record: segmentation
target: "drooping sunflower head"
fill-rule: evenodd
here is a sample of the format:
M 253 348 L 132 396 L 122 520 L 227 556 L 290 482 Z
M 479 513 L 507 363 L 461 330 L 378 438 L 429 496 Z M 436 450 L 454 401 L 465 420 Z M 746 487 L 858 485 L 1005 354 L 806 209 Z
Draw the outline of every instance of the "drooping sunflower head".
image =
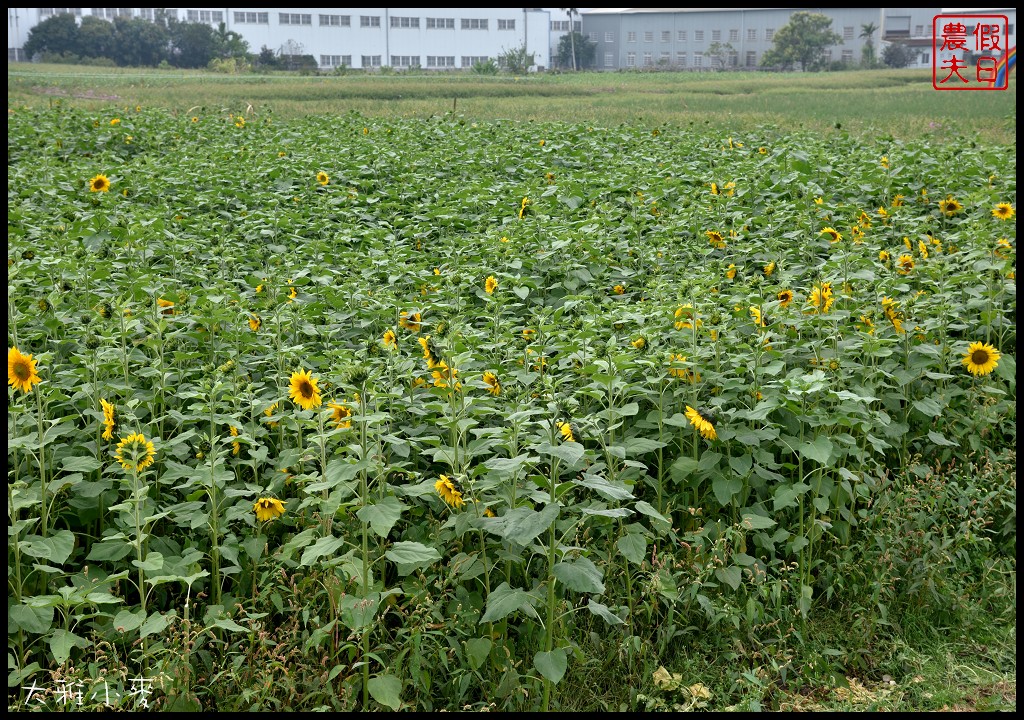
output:
M 318 385 L 318 380 L 312 377 L 310 372 L 304 369 L 296 370 L 291 376 L 289 394 L 292 400 L 305 410 L 310 410 L 321 406 L 322 400 Z
M 726 246 L 725 240 L 720 232 L 716 230 L 707 230 L 705 233 L 709 240 L 709 244 L 718 249 L 724 249 Z
M 454 482 L 447 475 L 440 475 L 438 480 L 435 484 L 435 489 L 441 498 L 449 505 L 458 509 L 464 506 L 465 502 L 461 493 L 455 486 Z
M 329 183 L 330 179 L 327 173 L 323 171 L 319 171 L 316 176 L 316 180 L 321 186 L 325 186 Z
M 485 281 L 484 288 L 487 294 L 492 294 L 498 286 L 498 282 L 496 278 L 492 275 L 487 277 Z
M 346 405 L 332 402 L 327 405 L 333 411 L 331 420 L 340 428 L 351 428 L 351 419 L 353 412 L 351 408 Z
M 625 293 L 625 286 L 621 284 L 617 284 L 612 288 L 613 292 L 617 295 L 621 295 Z
M 750 314 L 756 326 L 761 327 L 766 327 L 766 322 L 763 316 L 760 308 L 756 306 L 750 306 L 749 309 Z
M 265 497 L 261 497 L 256 502 L 252 508 L 255 513 L 258 521 L 263 522 L 269 521 L 277 518 L 284 514 L 285 510 L 284 506 L 287 502 L 275 498 Z
M 891 260 L 891 256 L 889 252 L 885 250 L 880 250 L 878 256 L 881 263 L 887 264 Z
M 103 424 L 105 429 L 101 436 L 104 440 L 112 440 L 113 434 L 116 430 L 117 425 L 116 418 L 116 409 L 114 405 L 106 400 L 101 398 L 101 405 L 104 417 Z
M 397 339 L 396 335 L 393 330 L 389 328 L 383 333 L 382 340 L 385 346 L 389 348 L 393 348 L 397 347 Z
M 36 362 L 32 354 L 23 354 L 15 346 L 8 350 L 8 384 L 25 393 L 31 392 L 33 384 L 37 384 L 42 381 L 36 370 Z
M 776 263 L 773 261 L 765 265 L 763 269 L 764 275 L 769 278 L 774 272 L 776 268 Z
M 950 194 L 947 197 L 939 201 L 939 208 L 942 213 L 948 217 L 954 216 L 962 210 L 963 206 L 954 198 Z
M 736 278 L 737 270 L 735 264 L 729 264 L 725 273 L 727 278 L 731 280 Z
M 710 186 L 710 192 L 714 195 L 719 195 L 720 193 L 717 183 L 711 181 Z
M 1007 220 L 1012 219 L 1015 213 L 1015 210 L 1011 204 L 1003 202 L 1005 203 L 998 203 L 995 208 L 991 211 L 993 216 L 1001 220 Z
M 668 371 L 671 376 L 689 381 L 691 383 L 695 383 L 701 381 L 701 375 L 690 368 L 685 355 L 672 353 L 668 355 L 669 367 Z
M 413 332 L 419 332 L 421 325 L 421 314 L 418 312 L 413 312 L 401 311 L 399 319 L 399 325 L 404 328 Z
M 90 192 L 108 192 L 110 188 L 110 182 L 107 176 L 103 174 L 98 174 L 89 180 Z
M 575 424 L 570 421 L 561 421 L 556 424 L 557 428 L 565 442 L 578 442 L 579 435 L 578 428 L 575 427 Z
M 487 371 L 483 373 L 482 379 L 488 387 L 488 392 L 496 397 L 501 394 L 501 385 L 496 375 L 493 372 Z
M 423 356 L 426 360 L 428 369 L 434 369 L 443 363 L 442 359 L 439 351 L 431 336 L 428 335 L 417 339 L 423 349 Z
M 710 408 L 702 407 L 699 409 L 687 405 L 686 408 L 685 416 L 694 428 L 707 440 L 713 440 L 717 439 L 717 433 L 714 426 L 714 422 L 716 418 L 714 413 Z
M 1001 354 L 994 346 L 979 341 L 970 344 L 962 359 L 962 363 L 969 373 L 977 377 L 989 374 L 997 367 Z
M 918 241 L 918 251 L 922 258 L 923 259 L 927 259 L 929 256 L 929 251 L 926 243 L 922 241 Z
M 913 258 L 910 254 L 901 254 L 897 261 L 897 271 L 902 275 L 908 275 L 915 268 L 915 262 Z
M 831 227 L 826 227 L 821 230 L 819 234 L 826 235 L 829 239 L 831 243 L 836 243 L 842 241 L 842 235 L 838 231 Z
M 794 296 L 793 291 L 789 289 L 784 289 L 778 293 L 777 297 L 779 301 L 781 307 L 785 307 L 792 303 Z
M 642 351 L 646 349 L 648 345 L 648 343 L 645 337 L 641 335 L 639 336 L 630 343 L 636 350 Z
M 146 439 L 142 433 L 132 433 L 121 439 L 116 448 L 115 458 L 125 470 L 141 472 L 155 461 L 155 450 L 153 442 Z
M 258 315 L 254 314 L 250 314 L 248 321 L 249 326 L 252 332 L 256 332 L 260 330 L 262 323 L 262 319 Z

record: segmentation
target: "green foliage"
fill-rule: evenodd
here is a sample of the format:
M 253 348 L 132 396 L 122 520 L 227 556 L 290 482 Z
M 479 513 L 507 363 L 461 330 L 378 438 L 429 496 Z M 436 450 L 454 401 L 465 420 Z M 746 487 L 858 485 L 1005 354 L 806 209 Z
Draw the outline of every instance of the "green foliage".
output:
M 894 68 L 905 68 L 914 60 L 915 52 L 908 44 L 897 42 L 891 42 L 886 44 L 882 51 L 882 61 L 887 67 Z
M 528 53 L 525 44 L 518 47 L 504 50 L 498 54 L 498 65 L 514 75 L 524 75 L 528 73 L 529 69 L 535 65 L 535 53 Z
M 500 70 L 497 62 L 492 58 L 487 58 L 487 61 L 479 61 L 474 63 L 471 69 L 472 73 L 478 75 L 493 76 L 499 74 Z
M 788 23 L 777 31 L 774 37 L 772 48 L 765 52 L 761 60 L 761 66 L 788 69 L 796 65 L 805 71 L 818 69 L 826 48 L 831 45 L 841 44 L 842 38 L 831 30 L 832 19 L 819 13 L 800 11 L 792 13 Z
M 575 69 L 586 69 L 592 67 L 595 61 L 597 44 L 579 32 L 575 31 L 561 36 L 557 47 L 556 58 L 559 67 L 569 67 Z
M 24 51 L 27 58 L 32 59 L 39 55 L 45 55 L 58 56 L 64 54 L 77 55 L 80 48 L 78 37 L 79 31 L 75 16 L 69 13 L 62 13 L 52 15 L 30 29 L 24 45 Z

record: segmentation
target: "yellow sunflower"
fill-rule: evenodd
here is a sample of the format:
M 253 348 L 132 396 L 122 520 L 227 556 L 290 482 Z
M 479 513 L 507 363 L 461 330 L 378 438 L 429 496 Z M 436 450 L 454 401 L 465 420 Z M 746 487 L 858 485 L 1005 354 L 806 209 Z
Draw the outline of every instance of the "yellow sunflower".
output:
M 155 458 L 155 449 L 152 441 L 147 440 L 142 433 L 131 433 L 126 437 L 122 438 L 116 447 L 115 458 L 125 470 L 140 472 L 153 463 Z
M 319 171 L 316 176 L 316 180 L 321 186 L 325 186 L 329 183 L 330 179 L 327 173 L 323 171 Z
M 631 344 L 635 349 L 640 350 L 645 349 L 647 345 L 647 341 L 645 337 L 640 336 L 631 342 Z
M 969 372 L 976 377 L 983 376 L 990 373 L 997 367 L 1001 354 L 994 346 L 979 341 L 970 344 L 962 359 L 962 363 Z
M 487 386 L 488 384 L 488 392 L 496 397 L 500 395 L 501 391 L 501 385 L 496 375 L 493 372 L 487 371 L 483 373 L 482 379 Z
M 439 479 L 435 484 L 435 489 L 442 499 L 448 504 L 456 508 L 461 508 L 465 503 L 463 499 L 462 494 L 455 486 L 451 479 L 445 475 L 440 475 Z
M 880 261 L 887 264 L 890 261 L 891 257 L 889 252 L 885 250 L 880 250 L 878 256 Z
M 618 284 L 613 287 L 613 292 L 618 295 L 622 295 L 625 291 L 625 287 L 620 284 Z
M 718 438 L 711 417 L 710 411 L 706 409 L 699 410 L 687 405 L 685 415 L 693 427 L 707 440 L 714 440 Z
M 770 277 L 776 269 L 776 263 L 773 261 L 765 265 L 763 269 L 764 274 L 766 277 Z
M 322 402 L 317 379 L 312 377 L 308 371 L 303 369 L 296 371 L 291 375 L 289 393 L 292 400 L 305 410 L 313 409 L 321 406 Z
M 710 190 L 713 195 L 719 195 L 720 193 L 717 183 L 711 181 L 710 186 Z
M 284 506 L 287 502 L 275 498 L 263 497 L 257 500 L 253 507 L 255 513 L 258 521 L 263 522 L 272 520 L 284 514 L 285 510 Z
M 494 276 L 488 276 L 485 281 L 484 288 L 487 294 L 492 294 L 498 286 L 498 282 Z
M 418 312 L 407 313 L 406 311 L 401 311 L 399 319 L 399 325 L 404 328 L 413 332 L 419 332 L 421 325 L 421 314 Z
M 332 417 L 332 421 L 340 428 L 351 428 L 351 418 L 353 414 L 352 409 L 345 405 L 331 402 L 327 406 L 333 410 Z
M 727 269 L 726 273 L 726 277 L 731 280 L 736 278 L 737 270 L 735 264 L 730 264 Z
M 908 275 L 915 268 L 915 262 L 912 256 L 908 254 L 901 254 L 897 260 L 897 271 L 902 275 Z
M 688 329 L 699 329 L 703 323 L 700 319 L 696 317 L 694 309 L 692 305 L 688 303 L 681 306 L 675 310 L 674 315 L 676 319 L 674 326 L 677 330 Z
M 239 455 L 241 446 L 240 442 L 234 441 L 232 444 L 232 455 L 236 456 Z M 237 437 L 239 434 L 239 429 L 233 426 L 229 426 L 230 435 L 233 437 Z
M 764 319 L 760 308 L 756 306 L 750 306 L 749 309 L 750 314 L 756 326 L 761 327 L 766 327 L 766 323 Z
M 385 332 L 382 337 L 382 340 L 385 346 L 391 348 L 395 348 L 397 345 L 397 338 L 393 330 L 389 328 Z
M 256 332 L 260 330 L 262 324 L 262 320 L 259 316 L 255 314 L 251 314 L 248 320 L 248 324 L 253 332 Z
M 670 354 L 668 358 L 670 366 L 668 371 L 671 376 L 689 381 L 691 383 L 699 382 L 701 378 L 700 374 L 687 367 L 680 367 L 679 365 L 687 363 L 687 356 L 680 354 Z
M 572 422 L 558 422 L 556 426 L 563 438 L 564 442 L 577 442 L 577 433 L 574 433 Z
M 808 300 L 808 304 L 812 306 L 808 312 L 825 314 L 830 311 L 834 301 L 834 296 L 830 283 L 824 282 L 814 287 Z
M 831 227 L 826 227 L 821 230 L 819 234 L 823 234 L 828 236 L 831 243 L 836 243 L 842 241 L 842 235 L 838 231 Z
M 108 192 L 110 188 L 110 182 L 107 176 L 103 174 L 99 174 L 89 180 L 90 192 Z
M 518 215 L 519 219 L 523 219 L 527 211 L 527 207 L 532 203 L 528 197 L 523 197 Z
M 104 416 L 103 422 L 105 429 L 101 436 L 104 440 L 112 440 L 114 432 L 116 428 L 116 410 L 114 405 L 101 398 L 101 404 Z
M 709 244 L 718 249 L 723 249 L 726 247 L 726 243 L 721 233 L 715 230 L 708 230 L 704 233 L 709 239 Z
M 993 216 L 1001 220 L 1007 220 L 1012 219 L 1015 213 L 1013 206 L 1009 203 L 998 203 L 996 207 L 991 212 Z
M 939 208 L 942 213 L 948 217 L 955 215 L 962 210 L 962 205 L 950 195 L 944 199 L 939 201 Z
M 443 363 L 436 347 L 431 340 L 431 336 L 428 335 L 417 339 L 423 349 L 423 356 L 426 360 L 428 369 L 433 369 Z
M 8 384 L 25 393 L 31 392 L 33 384 L 41 383 L 41 379 L 36 370 L 36 362 L 31 354 L 26 355 L 21 353 L 15 346 L 8 350 Z
M 784 289 L 778 293 L 777 297 L 779 301 L 781 307 L 785 307 L 792 303 L 794 296 L 792 290 L 788 289 Z

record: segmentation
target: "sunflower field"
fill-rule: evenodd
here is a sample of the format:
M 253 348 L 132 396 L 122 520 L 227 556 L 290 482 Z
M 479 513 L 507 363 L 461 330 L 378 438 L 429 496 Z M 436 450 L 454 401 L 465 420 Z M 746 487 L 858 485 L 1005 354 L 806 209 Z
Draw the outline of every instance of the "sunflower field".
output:
M 910 616 L 970 628 L 965 609 L 987 579 L 1015 575 L 1015 149 L 958 138 L 905 140 L 767 127 L 740 135 L 699 127 L 469 121 L 453 113 L 425 119 L 371 119 L 355 113 L 280 121 L 270 115 L 204 108 L 185 115 L 147 108 L 73 109 L 56 102 L 48 109 L 8 108 L 8 570 L 9 709 L 592 710 L 775 708 L 792 688 L 837 688 L 915 670 L 878 661 Z M 827 624 L 840 639 L 822 652 L 814 633 Z

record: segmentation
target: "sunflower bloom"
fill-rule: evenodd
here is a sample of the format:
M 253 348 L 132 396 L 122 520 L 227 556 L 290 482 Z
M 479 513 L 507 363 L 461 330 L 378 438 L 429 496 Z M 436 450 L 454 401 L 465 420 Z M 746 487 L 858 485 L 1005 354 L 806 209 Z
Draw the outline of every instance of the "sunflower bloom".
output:
M 435 489 L 441 498 L 449 505 L 458 509 L 462 507 L 465 503 L 463 499 L 462 494 L 455 486 L 451 479 L 445 475 L 440 475 L 439 479 L 435 484 Z
M 26 355 L 21 353 L 15 346 L 8 350 L 8 384 L 25 393 L 31 392 L 33 384 L 41 383 L 41 379 L 36 370 L 36 362 L 31 354 Z
M 736 278 L 737 270 L 735 264 L 730 264 L 727 269 L 726 273 L 726 277 L 731 280 Z
M 908 254 L 901 254 L 897 260 L 898 272 L 902 275 L 908 275 L 914 269 L 915 265 L 913 257 Z
M 811 295 L 808 299 L 808 304 L 812 306 L 810 312 L 823 314 L 829 312 L 834 302 L 834 295 L 830 283 L 824 282 L 813 288 Z
M 625 288 L 622 284 L 618 284 L 613 287 L 613 292 L 618 295 L 621 295 L 625 293 Z
M 785 307 L 792 303 L 794 296 L 792 290 L 784 289 L 778 293 L 777 298 L 780 304 L 780 307 Z
M 995 347 L 989 344 L 980 342 L 973 342 L 968 348 L 962 359 L 962 363 L 969 373 L 977 377 L 989 374 L 997 367 L 1001 354 Z
M 173 315 L 175 303 L 172 301 L 167 300 L 161 297 L 157 298 L 157 304 L 160 309 L 161 307 L 161 314 L 168 315 Z
M 395 334 L 393 330 L 389 328 L 385 332 L 382 337 L 382 340 L 385 346 L 389 348 L 393 348 L 397 347 L 397 339 Z
M 101 404 L 104 416 L 103 423 L 105 429 L 101 436 L 104 440 L 112 440 L 114 432 L 116 428 L 116 410 L 114 405 L 101 398 Z
M 115 458 L 125 470 L 141 472 L 155 461 L 155 449 L 152 441 L 147 440 L 142 433 L 133 433 L 121 439 L 116 448 Z
M 674 326 L 677 330 L 690 329 L 699 329 L 703 323 L 696 315 L 692 305 L 688 303 L 681 306 L 675 310 L 674 315 L 676 319 Z
M 108 192 L 110 188 L 110 182 L 107 176 L 103 174 L 99 174 L 89 180 L 90 192 Z
M 705 233 L 709 240 L 709 244 L 718 249 L 723 249 L 726 247 L 726 243 L 721 233 L 715 230 L 707 230 Z
M 289 393 L 292 400 L 305 410 L 310 410 L 321 406 L 322 400 L 316 379 L 307 371 L 303 369 L 296 371 L 291 375 Z
M 717 439 L 717 434 L 710 418 L 710 412 L 706 410 L 699 410 L 687 405 L 685 415 L 693 427 L 707 440 L 713 440 Z
M 885 250 L 880 250 L 878 255 L 879 261 L 886 264 L 890 262 L 891 256 L 889 252 Z
M 418 339 L 423 349 L 423 356 L 427 363 L 427 367 L 432 370 L 442 364 L 442 360 L 436 347 L 431 340 L 431 336 L 427 335 Z
M 521 202 L 520 209 L 518 215 L 519 219 L 523 219 L 527 212 L 527 207 L 532 203 L 528 197 L 524 197 Z
M 831 243 L 839 243 L 842 239 L 842 235 L 838 231 L 831 227 L 826 227 L 821 230 L 819 234 L 827 235 Z
M 1012 219 L 1015 213 L 1013 206 L 1009 203 L 998 203 L 996 206 L 991 212 L 994 217 L 1001 220 L 1007 220 Z
M 773 261 L 765 265 L 763 269 L 764 274 L 766 277 L 770 277 L 776 269 L 776 263 Z
M 236 456 L 239 455 L 241 446 L 240 442 L 234 441 L 232 444 L 232 455 Z M 233 437 L 237 437 L 239 434 L 239 429 L 233 426 L 229 426 L 230 435 Z
M 454 368 L 450 368 L 443 360 L 437 364 L 432 372 L 433 382 L 433 386 L 441 388 L 446 388 L 453 384 L 455 390 L 461 390 L 461 382 L 457 381 L 458 370 Z
M 670 354 L 668 358 L 669 362 L 669 374 L 674 377 L 686 380 L 691 383 L 695 383 L 701 380 L 700 374 L 687 367 L 680 367 L 681 364 L 687 363 L 687 356 L 680 354 Z
M 578 442 L 579 433 L 571 422 L 558 422 L 556 426 L 565 442 Z
M 488 387 L 488 392 L 496 397 L 500 395 L 502 389 L 499 381 L 497 377 L 493 372 L 488 371 L 483 373 L 482 379 Z
M 351 419 L 353 414 L 352 409 L 345 405 L 336 403 L 328 403 L 328 407 L 333 410 L 332 416 L 332 420 L 338 428 L 350 428 L 352 424 Z
M 322 171 L 319 171 L 316 176 L 316 180 L 321 186 L 325 186 L 329 183 L 330 179 L 327 173 Z
M 277 518 L 284 514 L 285 510 L 284 505 L 288 502 L 272 498 L 264 497 L 258 499 L 252 508 L 255 513 L 258 521 L 263 522 L 269 521 Z
M 488 276 L 485 281 L 484 288 L 487 294 L 492 294 L 498 286 L 498 282 L 494 276 Z
M 264 410 L 264 415 L 268 418 L 272 417 L 275 414 L 279 407 L 279 403 L 275 402 Z M 279 425 L 277 421 L 268 420 L 269 426 L 273 428 Z
M 951 217 L 962 211 L 963 207 L 957 200 L 950 195 L 944 199 L 939 201 L 939 208 L 942 213 L 948 217 Z
M 418 312 L 407 313 L 406 311 L 401 311 L 399 319 L 399 325 L 404 328 L 413 332 L 419 332 L 421 324 L 421 314 Z
M 929 256 L 929 252 L 927 246 L 923 241 L 918 241 L 918 249 L 919 253 L 923 259 L 927 259 Z
M 720 193 L 717 183 L 711 181 L 710 186 L 710 192 L 714 195 L 719 195 Z
M 249 327 L 254 333 L 260 330 L 262 324 L 262 320 L 259 316 L 255 314 L 251 314 L 248 320 Z
M 754 321 L 755 325 L 759 327 L 766 327 L 766 323 L 760 308 L 756 306 L 750 306 L 749 310 L 751 317 Z

